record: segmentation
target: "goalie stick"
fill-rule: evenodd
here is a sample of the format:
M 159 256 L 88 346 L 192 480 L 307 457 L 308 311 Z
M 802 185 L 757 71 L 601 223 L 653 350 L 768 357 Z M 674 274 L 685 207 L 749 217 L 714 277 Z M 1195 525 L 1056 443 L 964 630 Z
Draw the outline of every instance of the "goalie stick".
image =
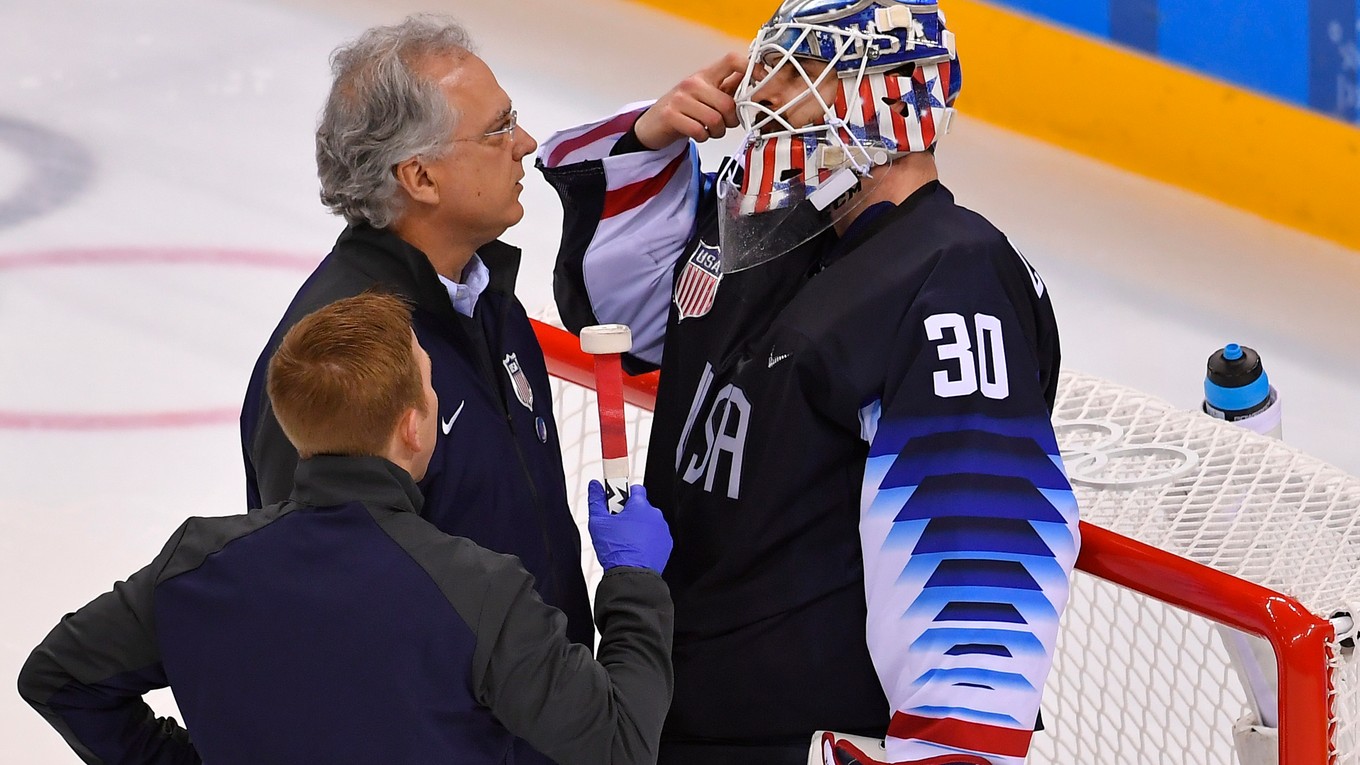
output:
M 580 332 L 581 350 L 593 356 L 599 418 L 603 475 L 607 506 L 611 513 L 621 512 L 629 494 L 629 469 L 623 394 L 622 372 L 620 354 L 631 351 L 631 332 L 628 326 L 619 324 L 585 326 Z

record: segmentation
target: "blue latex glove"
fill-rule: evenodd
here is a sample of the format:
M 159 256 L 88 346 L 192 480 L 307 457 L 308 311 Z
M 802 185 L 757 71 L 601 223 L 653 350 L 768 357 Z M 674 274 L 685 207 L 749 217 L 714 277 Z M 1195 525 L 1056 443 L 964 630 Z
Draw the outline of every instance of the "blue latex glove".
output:
M 588 487 L 588 529 L 598 558 L 605 571 L 618 566 L 629 566 L 647 568 L 660 573 L 667 563 L 673 544 L 668 526 L 660 511 L 650 504 L 643 486 L 633 484 L 623 510 L 616 515 L 609 513 L 606 505 L 604 489 L 599 481 L 592 480 Z

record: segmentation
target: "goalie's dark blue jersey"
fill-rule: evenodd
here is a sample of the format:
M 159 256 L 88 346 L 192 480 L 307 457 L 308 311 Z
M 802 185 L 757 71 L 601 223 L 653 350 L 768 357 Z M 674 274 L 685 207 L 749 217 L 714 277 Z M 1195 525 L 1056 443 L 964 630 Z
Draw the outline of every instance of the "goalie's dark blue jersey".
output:
M 945 187 L 931 182 L 899 206 L 883 205 L 865 213 L 840 241 L 832 232 L 759 267 L 719 276 L 708 291 L 717 232 L 710 180 L 697 172 L 692 149 L 654 153 L 650 195 L 620 204 L 618 189 L 635 194 L 649 183 L 643 158 L 588 156 L 588 145 L 568 131 L 544 145 L 544 171 L 563 195 L 568 218 L 557 276 L 559 306 L 569 326 L 614 321 L 665 328 L 657 339 L 642 333 L 634 368 L 659 363 L 662 375 L 645 476 L 650 498 L 669 519 L 676 547 L 665 575 L 676 603 L 675 697 L 667 724 L 668 741 L 805 743 L 815 729 L 885 735 L 894 761 L 965 752 L 995 763 L 1021 763 L 1028 748 L 1077 549 L 1077 511 L 1049 422 L 1059 368 L 1058 334 L 1045 284 L 1002 234 L 981 217 L 959 206 Z M 664 322 L 649 314 L 664 305 Z

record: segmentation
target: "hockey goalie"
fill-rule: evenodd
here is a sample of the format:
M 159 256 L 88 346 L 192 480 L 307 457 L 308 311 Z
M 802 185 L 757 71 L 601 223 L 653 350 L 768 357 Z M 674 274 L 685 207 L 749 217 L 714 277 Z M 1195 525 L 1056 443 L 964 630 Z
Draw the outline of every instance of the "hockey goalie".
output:
M 662 747 L 661 763 L 903 763 L 1020 765 L 1028 751 L 1078 548 L 1078 511 L 1049 422 L 1059 370 L 1059 338 L 1046 284 L 1003 234 L 978 214 L 959 206 L 939 178 L 933 152 L 950 125 L 962 81 L 955 41 L 936 3 L 901 0 L 791 0 L 780 6 L 743 56 L 734 54 L 685 79 L 658 100 L 555 135 L 540 150 L 539 166 L 563 198 L 566 219 L 555 279 L 559 309 L 569 328 L 620 322 L 634 328 L 629 370 L 662 369 L 645 479 L 651 500 L 665 513 L 676 540 L 666 575 L 676 603 L 675 692 Z M 714 174 L 701 170 L 695 144 L 739 127 L 746 136 L 741 150 Z

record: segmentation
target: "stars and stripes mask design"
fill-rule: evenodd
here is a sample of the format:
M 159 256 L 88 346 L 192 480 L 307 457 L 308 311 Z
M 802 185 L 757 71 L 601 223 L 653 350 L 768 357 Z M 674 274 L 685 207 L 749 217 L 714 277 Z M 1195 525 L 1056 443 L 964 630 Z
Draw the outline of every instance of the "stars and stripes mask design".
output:
M 748 137 L 740 160 L 745 172 L 739 191 L 748 197 L 740 210 L 750 215 L 795 205 L 811 196 L 845 166 L 864 177 L 877 165 L 910 152 L 928 150 L 948 129 L 961 83 L 954 41 L 936 4 L 913 0 L 791 0 L 782 5 L 751 45 L 745 77 L 736 91 L 737 113 Z M 782 103 L 772 103 L 765 84 L 781 79 L 799 84 L 801 93 Z M 794 124 L 793 110 L 806 114 L 812 105 L 822 116 L 810 124 Z M 828 102 L 823 84 L 835 79 L 835 101 Z
M 879 170 L 908 153 L 926 151 L 948 130 L 961 80 L 953 36 L 936 4 L 922 0 L 787 0 L 762 29 L 750 48 L 746 73 L 736 93 L 738 116 L 748 136 L 739 155 L 720 180 L 723 271 L 732 272 L 756 265 L 791 250 L 819 234 L 858 206 L 852 201 L 881 177 Z M 792 98 L 778 88 L 793 84 Z
M 830 106 L 832 117 L 825 123 L 808 128 L 784 130 L 768 133 L 751 132 L 742 151 L 741 213 L 751 215 L 794 206 L 805 199 L 816 200 L 812 193 L 825 186 L 837 170 L 848 169 L 863 177 L 905 153 L 927 151 L 947 128 L 953 110 L 944 106 L 953 66 L 947 62 L 916 68 L 910 76 L 878 73 L 854 80 L 842 79 L 838 81 L 836 101 Z M 902 109 L 885 107 L 901 103 Z

